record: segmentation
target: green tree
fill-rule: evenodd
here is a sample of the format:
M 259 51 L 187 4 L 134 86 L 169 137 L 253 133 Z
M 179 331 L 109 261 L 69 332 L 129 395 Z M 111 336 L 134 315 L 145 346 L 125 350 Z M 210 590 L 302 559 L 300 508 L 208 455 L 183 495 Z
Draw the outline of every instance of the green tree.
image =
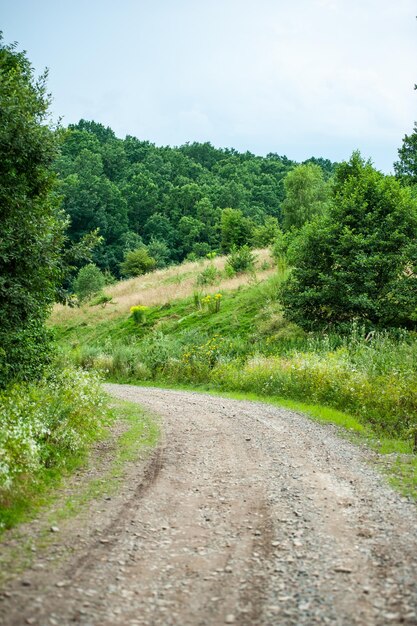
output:
M 0 386 L 4 386 L 13 379 L 31 379 L 41 374 L 50 354 L 50 338 L 44 324 L 54 299 L 61 268 L 59 253 L 62 242 L 64 220 L 58 218 L 57 199 L 53 192 L 55 177 L 51 166 L 57 155 L 57 138 L 50 124 L 48 111 L 49 101 L 46 91 L 46 73 L 35 81 L 33 69 L 25 53 L 17 52 L 15 46 L 6 46 L 0 38 L 0 214 L 1 222 L 0 245 Z
M 413 133 L 409 135 L 405 135 L 401 148 L 398 150 L 399 160 L 394 163 L 394 169 L 397 177 L 407 184 L 413 185 L 417 185 L 417 122 L 414 125 Z
M 356 321 L 384 326 L 414 325 L 417 318 L 416 264 L 417 258 L 417 206 L 408 189 L 401 187 L 398 181 L 375 170 L 369 162 L 364 162 L 359 153 L 354 153 L 349 162 L 341 164 L 337 169 L 332 206 L 326 215 L 317 217 L 303 228 L 291 246 L 293 271 L 282 290 L 282 299 L 286 316 L 307 329 L 321 328 L 330 324 L 343 325 Z
M 240 209 L 226 208 L 222 211 L 221 218 L 221 247 L 224 252 L 230 252 L 233 247 L 240 248 L 249 242 L 251 238 L 253 229 L 253 225 L 252 221 L 245 217 Z
M 170 260 L 170 251 L 166 243 L 157 239 L 152 238 L 148 245 L 146 246 L 149 256 L 155 260 L 155 264 L 157 268 L 164 268 L 169 264 Z
M 324 178 L 322 169 L 317 165 L 313 163 L 307 163 L 296 167 L 288 173 L 284 180 L 284 184 L 286 196 L 282 204 L 282 214 L 283 226 L 285 230 L 289 230 L 293 228 L 298 229 L 302 227 L 304 223 L 312 219 L 316 215 L 324 212 L 327 208 L 330 194 L 330 189 Z
M 156 266 L 156 261 L 149 254 L 146 247 L 142 246 L 136 250 L 129 251 L 125 254 L 125 258 L 120 267 L 121 275 L 127 277 L 135 277 L 152 271 Z
M 82 302 L 89 299 L 94 295 L 101 291 L 105 284 L 105 276 L 95 264 L 90 263 L 82 267 L 79 271 L 73 283 L 73 288 L 74 292 L 77 296 L 79 301 Z
M 281 230 L 277 218 L 270 216 L 266 216 L 264 223 L 254 228 L 252 236 L 252 245 L 255 247 L 262 248 L 270 246 L 279 236 Z

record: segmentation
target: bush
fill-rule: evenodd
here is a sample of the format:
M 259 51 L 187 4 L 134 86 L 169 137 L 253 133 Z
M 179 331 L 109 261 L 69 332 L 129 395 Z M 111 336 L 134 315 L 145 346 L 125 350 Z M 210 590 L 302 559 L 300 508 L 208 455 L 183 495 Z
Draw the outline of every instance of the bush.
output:
M 140 305 L 136 305 L 138 306 L 132 306 L 130 309 L 134 322 L 138 325 L 145 323 L 146 319 L 146 315 L 149 310 L 149 307 Z
M 149 272 L 155 269 L 156 265 L 155 259 L 150 256 L 146 247 L 143 246 L 133 251 L 128 251 L 125 255 L 124 261 L 121 263 L 120 268 L 121 274 L 126 277 L 135 277 Z
M 220 274 L 216 267 L 212 264 L 209 264 L 197 277 L 196 284 L 199 286 L 209 285 L 213 284 L 219 280 Z
M 230 254 L 227 259 L 225 271 L 232 275 L 236 273 L 240 273 L 253 270 L 255 266 L 255 256 L 247 244 L 239 248 L 233 247 Z
M 73 283 L 73 289 L 78 298 L 79 301 L 82 302 L 89 299 L 96 294 L 99 293 L 106 283 L 106 278 L 99 268 L 94 264 L 88 264 L 80 269 Z
M 16 384 L 0 393 L 0 413 L 2 417 L 2 427 L 0 431 L 0 498 L 17 485 L 21 476 L 27 478 L 43 468 L 64 465 L 69 456 L 84 449 L 88 442 L 92 440 L 108 421 L 108 414 L 105 407 L 105 396 L 97 375 L 70 368 L 58 372 L 50 373 L 37 384 Z
M 417 342 L 406 339 L 391 338 L 388 334 L 375 334 L 371 340 L 362 337 L 354 331 L 350 337 L 343 338 L 339 336 L 314 338 L 304 346 L 312 351 L 294 352 L 284 357 L 267 357 L 260 355 L 251 357 L 243 365 L 241 360 L 226 364 L 220 363 L 213 371 L 211 380 L 224 389 L 258 393 L 270 396 L 279 396 L 307 402 L 323 404 L 349 413 L 357 417 L 364 425 L 369 424 L 379 434 L 405 438 L 417 423 L 417 374 L 414 366 L 417 356 Z
M 103 308 L 108 304 L 112 302 L 113 298 L 103 292 L 99 292 L 96 296 L 96 297 L 91 300 L 89 304 L 90 306 L 91 307 L 100 305 Z

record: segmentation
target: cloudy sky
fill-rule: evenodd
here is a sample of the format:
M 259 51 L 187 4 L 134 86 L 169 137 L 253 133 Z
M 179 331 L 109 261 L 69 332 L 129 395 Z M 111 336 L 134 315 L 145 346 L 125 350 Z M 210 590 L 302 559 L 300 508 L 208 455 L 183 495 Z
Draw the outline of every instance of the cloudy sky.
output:
M 299 161 L 313 155 L 338 160 L 346 159 L 357 148 L 381 170 L 390 172 L 404 133 L 411 133 L 417 114 L 417 92 L 412 89 L 417 79 L 417 25 L 415 0 L 239 0 L 0 0 L 1 27 L 6 42 L 18 41 L 20 49 L 25 49 L 38 73 L 46 66 L 50 69 L 49 86 L 53 96 L 53 114 L 67 124 L 83 118 L 98 121 L 111 127 L 120 138 L 128 134 L 163 145 L 179 145 L 188 141 L 210 141 L 218 147 L 233 147 L 263 155 L 274 151 Z

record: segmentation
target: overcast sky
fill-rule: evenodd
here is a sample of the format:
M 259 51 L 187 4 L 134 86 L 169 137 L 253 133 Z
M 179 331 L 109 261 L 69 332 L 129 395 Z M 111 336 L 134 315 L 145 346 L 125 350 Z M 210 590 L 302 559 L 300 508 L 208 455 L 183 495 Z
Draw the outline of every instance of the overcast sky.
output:
M 65 125 L 83 118 L 98 121 L 111 127 L 120 138 L 128 134 L 163 145 L 179 145 L 189 141 L 210 141 L 217 147 L 233 147 L 263 155 L 273 151 L 299 161 L 313 155 L 338 160 L 346 159 L 357 148 L 382 171 L 390 172 L 404 134 L 411 132 L 417 115 L 417 92 L 412 89 L 417 79 L 417 8 L 414 0 L 231 0 L 0 0 L 0 22 L 6 42 L 18 41 L 39 73 L 46 65 L 50 71 L 48 84 L 53 96 L 53 115 L 62 117 Z

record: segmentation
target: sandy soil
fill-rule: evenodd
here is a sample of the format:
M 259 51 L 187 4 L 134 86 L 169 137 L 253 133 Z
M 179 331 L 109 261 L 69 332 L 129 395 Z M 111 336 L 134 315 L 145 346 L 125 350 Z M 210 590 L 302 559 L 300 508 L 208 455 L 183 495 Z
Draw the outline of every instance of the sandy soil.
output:
M 146 461 L 131 465 L 118 494 L 92 503 L 87 513 L 62 524 L 44 549 L 36 548 L 31 565 L 12 580 L 0 596 L 0 623 L 9 626 L 24 624 L 48 625 L 211 626 L 234 624 L 245 626 L 321 624 L 354 625 L 417 624 L 417 507 L 391 490 L 369 464 L 370 453 L 338 437 L 335 427 L 319 425 L 296 413 L 266 405 L 183 392 L 107 384 L 107 389 L 115 396 L 142 404 L 163 418 L 164 437 L 155 453 Z M 1 546 L 1 550 L 19 550 L 12 538 Z M 29 535 L 36 534 L 36 521 L 27 527 Z

